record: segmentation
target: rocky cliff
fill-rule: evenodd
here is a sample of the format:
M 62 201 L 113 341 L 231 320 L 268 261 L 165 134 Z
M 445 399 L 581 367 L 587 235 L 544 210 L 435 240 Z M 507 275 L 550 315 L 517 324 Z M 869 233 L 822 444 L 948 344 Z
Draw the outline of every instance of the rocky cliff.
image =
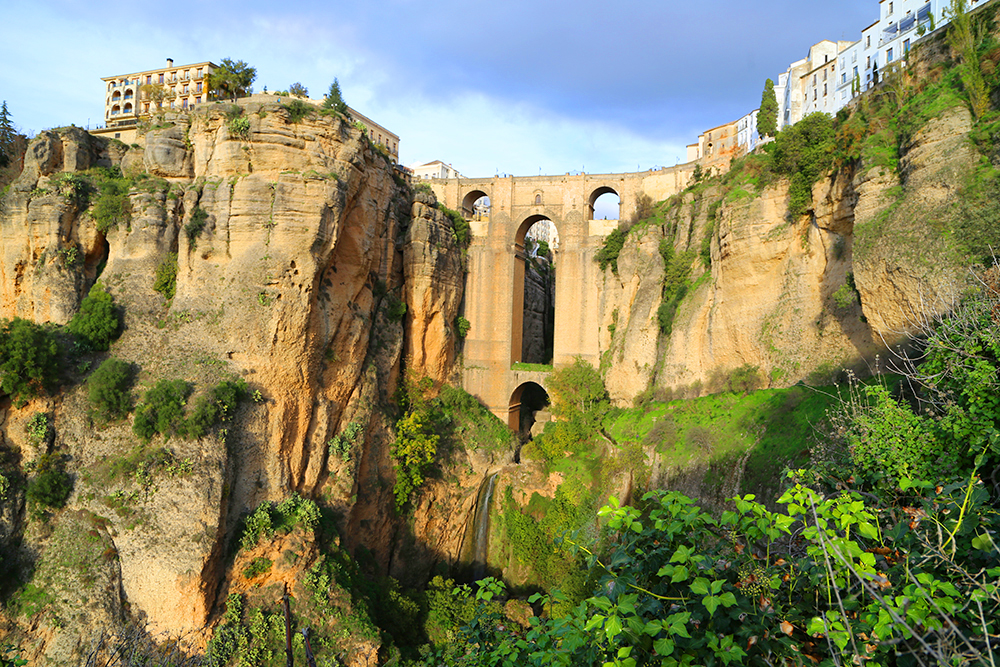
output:
M 762 385 L 783 386 L 802 380 L 830 382 L 843 367 L 865 372 L 879 352 L 905 340 L 925 323 L 951 309 L 967 275 L 962 256 L 935 222 L 955 209 L 957 191 L 979 159 L 969 143 L 970 115 L 965 106 L 952 106 L 923 126 L 902 149 L 898 171 L 862 162 L 830 173 L 813 187 L 811 211 L 801 217 L 788 217 L 789 181 L 779 181 L 755 195 L 718 185 L 697 185 L 665 205 L 659 224 L 640 224 L 628 234 L 614 270 L 605 271 L 602 341 L 608 389 L 617 401 L 627 403 L 646 386 L 666 395 L 695 395 L 724 388 L 728 375 L 737 368 L 754 367 Z M 679 261 L 691 287 L 678 301 L 668 334 L 659 321 L 666 287 L 677 274 Z M 666 274 L 663 242 L 670 245 L 671 272 Z
M 188 115 L 169 116 L 132 146 L 96 139 L 74 128 L 41 133 L 30 145 L 23 171 L 4 200 L 0 228 L 0 317 L 65 325 L 98 277 L 124 313 L 124 330 L 111 352 L 137 370 L 135 397 L 161 379 L 185 379 L 198 394 L 225 377 L 243 377 L 254 400 L 245 402 L 226 428 L 200 440 L 174 438 L 162 443 L 173 461 L 184 462 L 183 474 L 160 474 L 143 486 L 109 473 L 119 460 L 145 455 L 126 421 L 97 429 L 89 418 L 82 379 L 102 358 L 82 357 L 78 368 L 66 369 L 66 391 L 19 406 L 0 404 L 0 445 L 26 465 L 48 452 L 66 455 L 75 486 L 66 508 L 47 523 L 26 516 L 23 501 L 4 509 L 6 548 L 23 539 L 17 558 L 22 573 L 50 571 L 63 533 L 89 529 L 108 558 L 99 575 L 104 595 L 61 607 L 40 621 L 37 659 L 56 663 L 77 661 L 93 632 L 130 613 L 146 617 L 150 630 L 177 636 L 200 632 L 219 610 L 220 582 L 229 580 L 226 553 L 240 517 L 266 501 L 280 501 L 293 492 L 323 499 L 350 530 L 352 545 L 366 544 L 387 571 L 398 540 L 399 520 L 392 511 L 389 419 L 377 408 L 388 402 L 401 373 L 410 372 L 444 383 L 454 371 L 456 337 L 452 330 L 463 292 L 462 254 L 446 218 L 426 203 L 414 202 L 386 157 L 356 127 L 335 115 L 297 114 L 279 104 L 210 105 Z M 457 556 L 467 515 L 459 512 L 431 526 L 417 526 L 417 538 L 440 547 L 417 568 Z M 127 203 L 109 226 L 99 206 L 98 182 L 126 182 Z M 55 436 L 42 445 L 27 438 L 24 426 L 36 412 L 50 415 Z M 329 443 L 349 429 L 347 453 L 334 457 Z M 157 278 L 177 272 L 169 292 Z

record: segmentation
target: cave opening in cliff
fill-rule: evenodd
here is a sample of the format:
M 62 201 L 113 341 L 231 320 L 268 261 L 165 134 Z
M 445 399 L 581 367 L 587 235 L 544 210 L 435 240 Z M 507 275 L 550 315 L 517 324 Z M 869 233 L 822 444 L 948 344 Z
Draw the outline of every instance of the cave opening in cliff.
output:
M 602 187 L 595 190 L 590 196 L 589 201 L 590 218 L 596 220 L 620 220 L 620 206 L 621 200 L 619 194 L 613 189 L 609 187 Z
M 555 256 L 559 243 L 558 230 L 551 220 L 543 216 L 532 216 L 521 225 L 516 244 L 516 264 L 514 294 L 514 311 L 512 319 L 512 363 L 520 363 L 550 365 L 553 359 L 555 319 Z
M 517 433 L 521 443 L 527 442 L 542 429 L 551 417 L 547 409 L 550 403 L 548 395 L 544 388 L 534 382 L 525 382 L 516 388 L 511 395 L 508 416 L 508 426 Z M 519 462 L 519 450 L 515 457 L 515 462 Z

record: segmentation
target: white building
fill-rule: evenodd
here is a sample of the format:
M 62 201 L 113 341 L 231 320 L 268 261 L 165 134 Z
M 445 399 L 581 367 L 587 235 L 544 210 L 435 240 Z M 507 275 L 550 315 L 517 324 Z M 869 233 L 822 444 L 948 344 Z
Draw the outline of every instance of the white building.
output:
M 737 131 L 738 133 L 737 142 L 741 150 L 745 153 L 753 152 L 760 140 L 757 129 L 757 120 L 760 109 L 755 109 L 737 122 Z
M 463 178 L 461 174 L 450 165 L 438 160 L 428 163 L 411 165 L 410 168 L 413 172 L 413 178 L 425 180 L 436 179 Z
M 851 42 L 823 40 L 810 47 L 807 57 L 791 64 L 786 72 L 779 76 L 779 82 L 775 87 L 778 106 L 778 130 L 794 124 L 810 113 L 819 112 L 834 113 L 840 107 L 835 106 L 836 84 L 836 68 L 840 52 L 849 47 Z
M 914 42 L 929 33 L 946 25 L 950 21 L 945 10 L 951 6 L 951 0 L 879 0 L 880 15 L 877 21 L 862 30 L 862 38 L 843 51 L 838 58 L 836 102 L 836 111 L 843 107 L 852 99 L 880 81 L 885 72 L 906 56 Z M 990 0 L 969 0 L 970 11 L 985 4 Z

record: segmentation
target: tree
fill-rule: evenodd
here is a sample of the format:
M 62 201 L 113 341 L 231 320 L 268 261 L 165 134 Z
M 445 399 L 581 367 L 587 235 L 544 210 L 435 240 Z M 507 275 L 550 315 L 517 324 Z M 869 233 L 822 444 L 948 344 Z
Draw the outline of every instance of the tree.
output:
M 307 98 L 308 96 L 308 90 L 302 83 L 296 82 L 289 86 L 288 93 L 293 96 Z
M 256 69 L 248 65 L 245 61 L 239 60 L 234 62 L 231 58 L 223 58 L 218 68 L 214 70 L 208 75 L 206 86 L 217 96 L 229 97 L 234 101 L 238 97 L 247 95 L 257 75 Z
M 59 378 L 60 348 L 54 332 L 31 321 L 17 318 L 13 320 L 0 320 L 0 392 L 10 395 L 16 405 L 22 405 L 26 399 L 54 390 L 58 384 Z
M 0 168 L 6 167 L 14 160 L 14 145 L 17 134 L 10 119 L 10 115 L 8 110 L 6 101 L 3 101 L 0 111 Z
M 338 79 L 335 78 L 330 87 L 329 91 L 324 100 L 323 108 L 332 110 L 341 115 L 347 115 L 347 104 L 343 99 Z
M 151 84 L 144 84 L 140 89 L 144 96 L 155 103 L 157 111 L 161 111 L 164 100 L 171 99 L 177 95 L 171 92 L 163 85 L 149 83 Z
M 767 78 L 763 92 L 757 122 L 757 130 L 761 138 L 774 135 L 777 130 L 778 107 L 774 87 L 774 82 L 769 78 Z

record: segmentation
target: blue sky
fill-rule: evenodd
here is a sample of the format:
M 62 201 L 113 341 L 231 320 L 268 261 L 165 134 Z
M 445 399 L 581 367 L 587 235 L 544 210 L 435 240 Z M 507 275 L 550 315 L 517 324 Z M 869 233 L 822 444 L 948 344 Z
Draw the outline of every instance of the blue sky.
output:
M 347 103 L 400 135 L 401 163 L 445 160 L 468 176 L 555 174 L 578 170 L 594 173 L 642 170 L 685 161 L 685 148 L 702 130 L 736 119 L 757 106 L 765 78 L 775 78 L 820 39 L 859 39 L 861 29 L 878 17 L 878 0 L 780 0 L 734 1 L 623 0 L 619 2 L 523 0 L 484 3 L 450 0 L 390 0 L 191 2 L 37 0 L 12 4 L 4 12 L 8 27 L 0 44 L 0 99 L 6 100 L 15 123 L 29 133 L 64 124 L 97 125 L 103 116 L 103 77 L 158 67 L 170 56 L 179 65 L 228 57 L 245 60 L 258 69 L 255 88 L 282 89 L 297 80 L 316 98 L 338 77 Z

